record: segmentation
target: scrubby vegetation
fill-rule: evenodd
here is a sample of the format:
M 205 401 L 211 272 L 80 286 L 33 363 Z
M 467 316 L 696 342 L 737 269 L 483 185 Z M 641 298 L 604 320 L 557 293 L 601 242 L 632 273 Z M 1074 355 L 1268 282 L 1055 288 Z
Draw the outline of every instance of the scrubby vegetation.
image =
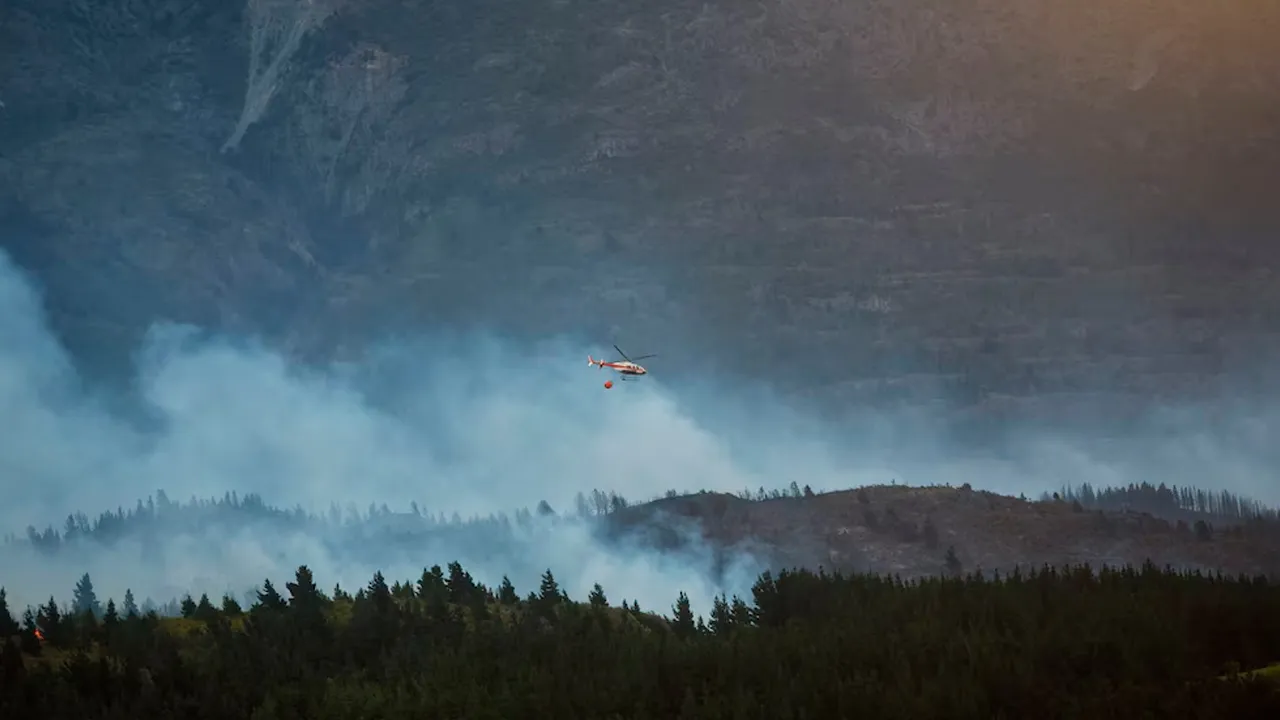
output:
M 584 603 L 570 600 L 547 570 L 538 589 L 521 598 L 510 582 L 486 588 L 457 563 L 429 568 L 417 580 L 390 581 L 379 572 L 353 595 L 339 587 L 325 594 L 307 567 L 299 567 L 282 595 L 269 579 L 246 610 L 228 596 L 218 607 L 206 597 L 184 603 L 183 618 L 165 619 L 110 600 L 99 608 L 88 577 L 76 589 L 76 611 L 65 615 L 53 600 L 15 622 L 7 607 L 0 609 L 2 717 L 85 718 L 543 718 L 1128 717 L 1240 718 L 1280 712 L 1280 693 L 1266 674 L 1240 673 L 1280 658 L 1280 587 L 1261 579 L 1181 574 L 1149 565 L 1126 569 L 1050 568 L 1000 579 L 948 578 L 906 583 L 887 577 L 800 572 L 761 575 L 749 600 L 720 598 L 708 618 L 694 617 L 682 592 L 666 617 L 644 612 L 635 605 L 614 608 L 599 585 Z

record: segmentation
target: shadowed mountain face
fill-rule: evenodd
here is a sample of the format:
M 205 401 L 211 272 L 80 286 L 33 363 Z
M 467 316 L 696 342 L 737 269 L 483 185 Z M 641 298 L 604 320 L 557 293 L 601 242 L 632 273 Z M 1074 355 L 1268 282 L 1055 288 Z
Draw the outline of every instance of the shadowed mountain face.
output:
M 56 324 L 71 346 L 102 365 L 120 357 L 156 315 L 263 335 L 304 355 L 331 355 L 391 329 L 477 322 L 523 336 L 581 333 L 660 346 L 672 374 L 711 362 L 843 405 L 949 401 L 989 419 L 1121 420 L 1157 402 L 1238 390 L 1280 336 L 1279 215 L 1267 205 L 1280 181 L 1280 57 L 1274 51 L 1280 4 L 1039 0 L 704 2 L 475 1 L 251 2 L 245 7 L 209 0 L 11 0 L 0 22 L 0 243 L 45 285 Z

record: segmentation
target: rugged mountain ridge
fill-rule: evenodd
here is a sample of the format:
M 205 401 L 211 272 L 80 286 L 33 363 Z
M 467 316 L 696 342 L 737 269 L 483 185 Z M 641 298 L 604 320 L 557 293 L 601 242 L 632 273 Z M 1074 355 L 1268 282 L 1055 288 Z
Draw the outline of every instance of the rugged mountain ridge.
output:
M 1179 4 L 939 2 L 635 3 L 377 2 L 333 5 L 337 13 L 299 33 L 299 2 L 250 2 L 244 8 L 198 0 L 15 0 L 0 24 L 8 81 L 0 91 L 0 210 L 8 230 L 2 242 L 50 288 L 61 329 L 81 348 L 123 345 L 161 307 L 179 319 L 268 334 L 303 353 L 328 354 L 392 326 L 479 321 L 531 335 L 569 331 L 662 340 L 681 357 L 722 356 L 734 371 L 773 377 L 793 389 L 820 387 L 830 401 L 869 404 L 947 400 L 991 414 L 1032 418 L 1135 413 L 1164 396 L 1211 397 L 1229 374 L 1275 343 L 1275 216 L 1266 205 L 1280 162 L 1273 129 L 1280 116 L 1280 61 L 1271 49 L 1280 6 Z M 246 101 L 256 102 L 244 79 L 280 58 L 278 84 L 238 143 L 229 143 Z M 248 68 L 254 46 L 266 61 Z

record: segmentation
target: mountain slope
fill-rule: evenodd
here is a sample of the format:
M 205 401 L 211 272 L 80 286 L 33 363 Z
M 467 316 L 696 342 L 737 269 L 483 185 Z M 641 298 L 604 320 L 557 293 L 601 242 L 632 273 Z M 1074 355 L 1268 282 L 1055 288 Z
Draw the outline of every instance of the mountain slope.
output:
M 9 538 L 0 548 L 15 569 L 38 568 L 40 577 L 73 576 L 128 561 L 138 594 L 164 601 L 169 593 L 197 592 L 201 588 L 173 586 L 184 581 L 237 592 L 260 579 L 265 567 L 281 573 L 302 563 L 350 571 L 370 566 L 417 573 L 424 566 L 456 559 L 526 583 L 553 565 L 561 583 L 576 584 L 584 568 L 607 569 L 619 593 L 653 593 L 644 583 L 692 582 L 702 587 L 736 587 L 765 569 L 822 568 L 913 577 L 976 572 L 1004 574 L 1041 565 L 1138 566 L 1148 561 L 1182 570 L 1280 576 L 1280 514 L 1232 494 L 1144 485 L 1099 491 L 1085 485 L 1055 499 L 1031 501 L 968 488 L 887 485 L 816 494 L 798 489 L 745 496 L 703 492 L 632 504 L 620 497 L 596 492 L 573 513 L 558 514 L 549 506 L 465 520 L 413 506 L 407 513 L 371 505 L 366 512 L 335 507 L 319 515 L 267 505 L 256 495 L 174 503 L 162 492 L 131 509 L 67 517 L 62 529 L 29 527 L 25 539 Z M 190 568 L 192 573 L 162 572 L 169 564 Z M 110 572 L 117 586 L 122 573 Z
M 480 2 L 461 4 L 382 0 L 351 5 L 282 46 L 302 5 L 122 0 L 114 4 L 17 0 L 0 24 L 10 76 L 0 117 L 0 213 L 13 229 L 3 238 L 60 298 L 64 333 L 131 337 L 147 314 L 104 304 L 113 287 L 138 287 L 138 302 L 182 319 L 266 332 L 288 345 L 324 354 L 396 327 L 475 321 L 529 335 L 579 331 L 664 339 L 674 362 L 719 356 L 732 371 L 765 376 L 790 389 L 821 387 L 830 403 L 872 405 L 945 399 L 995 416 L 1112 418 L 1142 411 L 1161 397 L 1208 397 L 1280 336 L 1274 313 L 1277 222 L 1268 205 L 1280 158 L 1273 131 L 1280 114 L 1280 61 L 1271 49 L 1280 6 L 1083 2 L 804 2 L 768 3 Z M 269 61 L 285 46 L 275 92 L 231 149 L 255 36 Z
M 1066 501 L 1034 502 L 966 488 L 894 486 L 878 486 L 817 495 L 749 501 L 735 496 L 711 493 L 653 501 L 608 516 L 613 537 L 640 537 L 659 547 L 675 548 L 687 542 L 672 529 L 690 525 L 716 548 L 750 547 L 776 566 L 825 567 L 914 577 L 952 572 L 997 571 L 1007 574 L 1017 567 L 1060 566 L 1087 563 L 1097 566 L 1140 565 L 1149 560 L 1159 566 L 1262 575 L 1280 574 L 1280 527 L 1275 518 L 1250 522 L 1176 510 L 1161 517 L 1144 511 L 1091 509 Z

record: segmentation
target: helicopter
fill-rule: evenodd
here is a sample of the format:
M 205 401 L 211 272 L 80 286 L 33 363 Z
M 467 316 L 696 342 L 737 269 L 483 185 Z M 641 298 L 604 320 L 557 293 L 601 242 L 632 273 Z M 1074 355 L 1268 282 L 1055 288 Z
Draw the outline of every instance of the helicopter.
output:
M 588 354 L 588 366 L 595 366 L 600 369 L 608 368 L 619 373 L 621 380 L 634 380 L 647 374 L 647 370 L 636 362 L 636 360 L 655 357 L 656 353 L 639 356 L 635 359 L 628 357 L 615 343 L 614 348 L 623 359 L 619 361 L 607 361 L 594 358 Z M 606 381 L 604 386 L 607 390 L 612 387 L 612 381 Z

